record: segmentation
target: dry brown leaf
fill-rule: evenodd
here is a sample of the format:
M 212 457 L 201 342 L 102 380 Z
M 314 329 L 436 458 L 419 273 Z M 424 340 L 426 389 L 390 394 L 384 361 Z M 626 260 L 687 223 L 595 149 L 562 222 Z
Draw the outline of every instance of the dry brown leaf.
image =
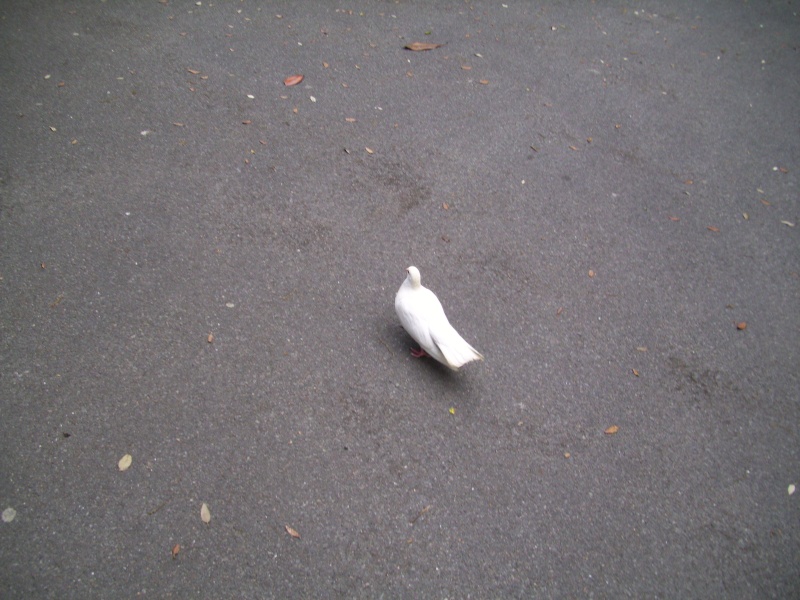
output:
M 576 151 L 579 149 L 576 146 L 572 145 L 570 145 L 569 148 L 574 151 Z
M 588 275 L 591 279 L 592 278 L 595 276 L 595 272 L 593 270 L 589 270 Z
M 213 343 L 214 339 L 214 337 L 213 333 L 209 333 L 207 337 L 207 341 L 209 344 Z
M 46 269 L 46 263 L 43 262 L 41 263 L 40 264 L 41 269 Z
M 200 514 L 202 521 L 207 524 L 211 521 L 211 516 L 209 508 L 206 503 L 202 503 Z
M 125 471 L 131 466 L 132 462 L 132 457 L 130 454 L 126 454 L 120 459 L 118 463 L 118 467 L 120 471 Z
M 747 326 L 747 323 L 743 321 L 744 322 L 738 322 L 736 326 L 738 330 L 745 330 Z
M 445 202 L 442 203 L 442 207 L 444 210 L 448 210 L 449 208 L 449 204 Z
M 329 63 L 325 62 L 322 63 L 324 68 L 329 68 Z
M 181 549 L 181 548 L 180 544 L 175 544 L 171 550 L 172 558 L 175 559 L 179 553 Z
M 62 81 L 57 84 L 58 87 L 63 87 L 67 84 L 63 81 Z
M 244 125 L 248 125 L 252 123 L 252 121 L 250 120 L 246 120 L 242 121 L 243 126 Z
M 636 369 L 632 369 L 632 374 L 633 372 L 634 376 L 639 377 L 639 371 Z
M 680 218 L 675 216 L 670 216 L 669 218 L 670 220 L 675 222 L 680 221 Z
M 569 459 L 571 455 L 569 452 L 565 452 L 564 454 L 564 458 Z
M 720 231 L 719 228 L 718 228 L 714 226 L 707 226 L 707 229 L 710 231 L 714 232 L 718 232 Z
M 483 79 L 478 82 L 483 85 L 487 85 L 489 84 L 489 80 Z
M 284 80 L 284 85 L 288 87 L 297 85 L 304 80 L 304 76 L 300 74 L 296 74 L 288 77 Z
M 412 76 L 413 78 L 413 71 L 410 70 L 406 72 L 407 77 L 411 78 Z
M 192 74 L 196 75 L 201 73 L 201 71 L 199 70 L 188 68 L 187 71 Z
M 559 316 L 563 313 L 564 308 L 563 307 L 559 307 L 556 312 L 556 315 Z
M 414 42 L 403 47 L 408 50 L 415 51 L 426 51 L 435 49 L 444 45 L 442 44 L 429 43 L 421 42 Z
M 285 529 L 287 532 L 291 537 L 299 539 L 301 537 L 299 533 L 294 529 L 287 524 L 286 526 L 285 524 Z
M 462 65 L 461 68 L 463 70 L 470 70 L 473 68 L 469 65 Z
M 762 199 L 761 201 L 763 205 L 767 206 L 771 206 L 771 203 L 769 201 L 765 200 Z
M 610 435 L 616 434 L 620 428 L 616 425 L 614 425 L 609 427 L 604 431 L 605 434 Z
M 592 143 L 593 139 L 592 137 L 589 137 L 586 139 L 587 143 Z
M 687 185 L 691 185 L 693 184 L 693 180 L 689 179 L 688 179 L 683 182 Z

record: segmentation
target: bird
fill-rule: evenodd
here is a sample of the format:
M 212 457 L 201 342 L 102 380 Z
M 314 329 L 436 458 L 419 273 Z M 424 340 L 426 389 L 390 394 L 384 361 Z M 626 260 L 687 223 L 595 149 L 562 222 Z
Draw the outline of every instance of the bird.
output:
M 421 346 L 420 350 L 412 349 L 411 354 L 417 358 L 428 355 L 444 365 L 456 371 L 463 365 L 474 360 L 484 360 L 483 356 L 461 337 L 450 323 L 439 300 L 433 292 L 421 285 L 421 276 L 417 267 L 411 266 L 406 269 L 407 275 L 395 296 L 395 310 L 404 329 Z

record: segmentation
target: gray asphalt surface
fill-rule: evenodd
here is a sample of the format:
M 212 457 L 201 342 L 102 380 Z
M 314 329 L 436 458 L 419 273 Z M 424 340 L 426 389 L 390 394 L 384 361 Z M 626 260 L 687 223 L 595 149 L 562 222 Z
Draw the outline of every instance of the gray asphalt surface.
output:
M 3 417 L 0 477 L 0 595 L 4 598 L 623 598 L 788 598 L 800 596 L 800 495 L 789 490 L 800 483 L 800 195 L 800 5 L 796 2 L 377 2 L 153 2 L 4 2 L 0 8 L 2 144 L 0 159 L 0 413 Z M 412 344 L 394 315 L 393 296 L 413 263 L 463 336 L 487 357 L 456 372 L 409 355 Z M 425 53 L 402 49 L 411 41 L 446 44 Z M 282 83 L 292 73 L 306 76 L 297 87 Z M 117 462 L 128 453 L 133 464 L 122 472 Z

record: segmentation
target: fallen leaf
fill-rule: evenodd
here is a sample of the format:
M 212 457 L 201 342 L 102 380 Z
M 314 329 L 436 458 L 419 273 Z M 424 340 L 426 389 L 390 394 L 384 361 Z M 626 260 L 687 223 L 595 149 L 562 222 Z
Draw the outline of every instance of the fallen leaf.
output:
M 595 272 L 593 270 L 589 270 L 588 275 L 591 279 L 592 278 L 595 276 Z
M 644 346 L 641 346 L 636 348 L 636 350 L 640 352 L 647 352 L 648 348 Z
M 442 203 L 442 207 L 444 210 L 448 210 L 449 208 L 449 204 L 445 202 Z
M 298 84 L 304 80 L 304 76 L 300 74 L 296 74 L 288 77 L 284 80 L 284 85 L 288 87 L 294 86 Z
M 13 521 L 17 514 L 15 509 L 11 507 L 7 507 L 9 508 L 4 509 L 2 513 L 2 522 L 9 523 Z M 792 493 L 790 490 L 790 494 Z
M 559 316 L 563 313 L 564 308 L 563 307 L 559 307 L 556 312 L 556 315 Z
M 744 220 L 749 220 L 749 214 L 745 212 L 742 214 Z
M 448 412 L 452 415 L 455 415 L 456 411 L 457 410 L 453 407 L 451 407 Z
M 766 206 L 771 206 L 771 203 L 769 201 L 762 199 L 761 200 L 762 204 Z
M 483 85 L 487 85 L 489 84 L 489 80 L 483 79 L 478 82 Z
M 125 471 L 131 466 L 132 462 L 132 457 L 130 454 L 126 454 L 120 459 L 118 463 L 118 467 L 120 471 Z
M 565 452 L 564 454 L 564 458 L 569 459 L 571 456 L 572 455 L 568 452 Z
M 366 152 L 371 155 L 371 154 L 375 153 L 373 152 L 375 151 L 368 147 L 365 147 Z
M 351 123 L 356 122 L 356 119 L 351 117 L 347 117 L 346 119 L 345 117 L 345 121 Z
M 301 537 L 299 533 L 294 529 L 287 524 L 286 526 L 285 524 L 285 529 L 287 532 L 291 537 L 299 539 Z
M 790 227 L 795 227 L 795 223 L 785 220 L 781 220 L 781 223 Z
M 328 68 L 329 67 L 329 63 L 325 62 L 322 63 L 322 64 L 324 68 Z
M 187 71 L 192 74 L 196 75 L 201 73 L 201 71 L 194 69 L 188 68 Z
M 687 185 L 691 185 L 693 184 L 693 180 L 689 179 L 687 180 L 686 180 L 683 182 Z
M 707 229 L 710 231 L 714 232 L 718 232 L 720 231 L 719 228 L 718 228 L 714 226 L 707 226 Z
M 794 484 L 790 484 L 787 489 L 787 491 L 789 495 L 793 495 L 795 493 L 796 487 Z M 4 512 L 4 521 L 5 519 L 5 510 Z M 12 509 L 5 509 L 8 510 L 14 510 Z
M 415 51 L 426 51 L 435 49 L 444 45 L 442 44 L 429 43 L 419 42 L 414 42 L 403 47 L 408 50 Z
M 462 65 L 461 68 L 463 70 L 471 70 L 472 68 L 471 66 L 467 65 Z
M 780 166 L 779 171 L 783 173 L 787 173 L 789 172 L 787 168 L 783 167 L 781 167 Z
M 171 554 L 172 554 L 172 558 L 175 559 L 179 553 L 181 549 L 181 548 L 180 544 L 175 544 L 172 549 Z
M 406 72 L 407 77 L 409 77 L 409 78 L 413 77 L 413 72 L 410 70 Z
M 202 503 L 200 514 L 202 521 L 207 524 L 210 522 L 211 518 L 210 510 L 206 503 Z
M 177 127 L 184 127 L 184 124 L 180 122 L 173 122 L 173 125 Z
M 63 87 L 67 84 L 63 81 L 62 81 L 57 84 L 58 87 Z
M 53 126 L 50 126 L 49 128 L 52 132 L 56 132 L 57 130 L 57 128 Z
M 40 264 L 41 269 L 46 269 L 46 263 L 43 262 L 41 263 Z
M 605 434 L 610 435 L 616 434 L 620 428 L 616 425 L 614 425 L 609 427 L 604 431 Z
M 619 129 L 621 128 L 621 124 L 615 124 L 615 129 Z
M 743 321 L 744 322 L 738 322 L 736 325 L 737 329 L 740 330 L 745 330 L 747 326 L 747 323 Z
M 207 341 L 209 344 L 214 342 L 214 335 L 211 333 L 209 333 L 207 337 Z
M 589 137 L 586 139 L 587 143 L 592 143 L 593 138 L 591 137 Z
M 246 120 L 242 121 L 243 126 L 244 125 L 248 125 L 252 123 L 252 121 L 250 120 Z
M 576 146 L 572 145 L 570 145 L 569 148 L 574 151 L 576 151 L 579 149 Z
M 670 220 L 675 222 L 680 221 L 680 218 L 676 216 L 670 216 L 669 218 Z

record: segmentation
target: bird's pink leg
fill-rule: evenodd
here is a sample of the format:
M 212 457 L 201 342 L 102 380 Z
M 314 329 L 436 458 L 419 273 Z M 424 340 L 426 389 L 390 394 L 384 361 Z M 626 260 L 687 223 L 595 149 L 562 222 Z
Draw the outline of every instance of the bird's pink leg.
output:
M 411 355 L 416 358 L 419 358 L 424 357 L 429 355 L 421 348 L 418 351 L 412 348 L 411 351 Z

